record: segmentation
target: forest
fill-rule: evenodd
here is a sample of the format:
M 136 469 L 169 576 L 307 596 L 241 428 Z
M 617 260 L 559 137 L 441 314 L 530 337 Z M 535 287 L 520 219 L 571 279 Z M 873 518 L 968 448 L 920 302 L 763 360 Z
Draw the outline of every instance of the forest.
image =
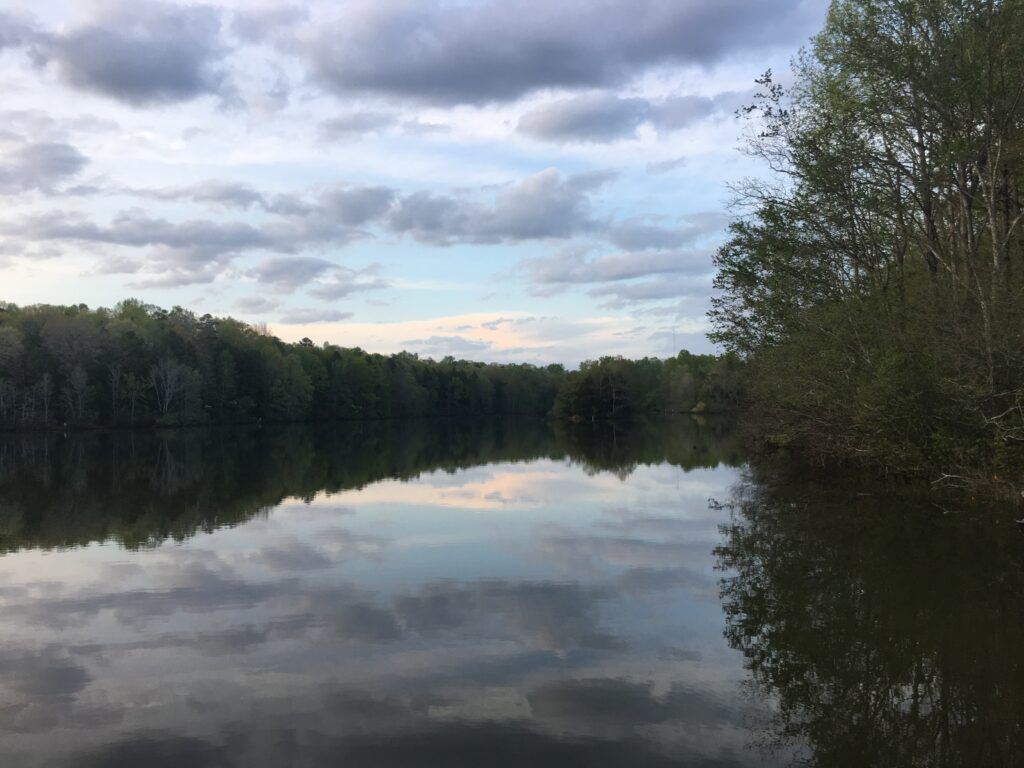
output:
M 748 150 L 770 170 L 770 176 L 738 185 L 736 202 L 740 213 L 718 255 L 712 338 L 745 361 L 748 409 L 756 421 L 755 438 L 766 448 L 785 446 L 822 463 L 855 463 L 894 473 L 959 483 L 970 478 L 1004 477 L 1021 469 L 1024 428 L 1024 4 L 1016 0 L 838 0 L 832 4 L 824 28 L 794 64 L 794 77 L 784 85 L 768 72 L 749 111 Z
M 169 311 L 129 299 L 111 308 L 0 305 L 0 427 L 19 428 L 226 424 L 372 419 L 433 416 L 536 415 L 575 421 L 631 418 L 642 414 L 722 411 L 734 408 L 739 400 L 739 360 L 681 352 L 672 360 L 603 358 L 569 372 L 562 365 L 488 364 L 446 358 L 437 362 L 404 352 L 388 356 L 327 344 L 317 347 L 308 338 L 290 345 L 259 328 L 232 319 L 197 315 L 177 307 Z

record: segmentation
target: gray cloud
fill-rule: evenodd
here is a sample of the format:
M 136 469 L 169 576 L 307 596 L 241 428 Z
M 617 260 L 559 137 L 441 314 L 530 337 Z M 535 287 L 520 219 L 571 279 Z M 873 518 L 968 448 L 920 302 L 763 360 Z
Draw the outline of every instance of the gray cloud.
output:
M 321 258 L 296 256 L 294 257 L 274 257 L 265 260 L 252 269 L 247 274 L 263 284 L 290 291 L 338 267 L 334 263 Z
M 261 191 L 246 183 L 214 179 L 208 179 L 191 184 L 173 187 L 153 188 L 128 188 L 121 191 L 144 198 L 165 201 L 187 200 L 198 203 L 208 203 L 227 208 L 235 208 L 245 210 L 258 207 L 268 213 L 283 216 L 304 216 L 316 212 L 316 204 L 293 194 L 272 194 Z
M 685 128 L 703 119 L 714 115 L 731 114 L 750 97 L 745 92 L 722 92 L 712 97 L 692 95 L 675 96 L 660 100 L 650 102 L 649 121 L 659 130 L 677 130 Z
M 625 281 L 648 276 L 697 272 L 710 270 L 710 261 L 707 254 L 697 252 L 655 251 L 632 253 L 620 253 L 589 257 L 585 248 L 567 248 L 545 258 L 527 259 L 520 262 L 519 268 L 525 271 L 529 280 L 536 285 L 571 285 Z
M 245 209 L 255 206 L 266 208 L 270 206 L 264 195 L 250 185 L 242 183 L 214 180 L 208 180 L 185 186 L 143 190 L 132 190 L 137 194 L 159 200 L 172 200 L 189 199 L 197 202 L 218 204 L 227 207 L 235 207 Z
M 631 302 L 704 296 L 710 293 L 711 286 L 710 279 L 689 278 L 655 279 L 634 282 L 605 285 L 591 289 L 588 293 L 592 296 L 606 296 L 621 302 Z
M 315 297 L 327 300 L 336 300 L 357 293 L 385 289 L 391 286 L 387 280 L 376 276 L 378 265 L 372 265 L 359 269 L 344 267 L 325 259 L 303 256 L 284 256 L 265 259 L 246 273 L 261 283 L 283 292 L 291 292 L 300 287 L 315 282 L 309 293 Z M 311 309 L 290 311 L 281 322 L 315 322 L 346 319 L 351 313 Z
M 560 142 L 607 142 L 632 137 L 641 125 L 648 124 L 661 131 L 680 130 L 711 116 L 734 111 L 743 99 L 743 94 L 728 92 L 711 97 L 691 95 L 654 100 L 639 98 L 625 98 L 609 93 L 587 94 L 554 101 L 532 109 L 521 117 L 517 130 L 538 139 Z
M 385 187 L 359 187 L 330 190 L 321 200 L 323 213 L 347 226 L 359 226 L 381 217 L 390 209 L 396 196 L 395 191 Z
M 583 0 L 541 4 L 529 0 L 489 1 L 467 5 L 405 0 L 377 0 L 347 5 L 336 22 L 320 29 L 307 47 L 313 70 L 326 87 L 339 94 L 366 91 L 445 103 L 478 103 L 512 100 L 539 88 L 602 88 L 626 82 L 652 67 L 671 63 L 707 65 L 740 47 L 749 50 L 804 38 L 818 18 L 817 10 L 798 0 L 769 0 L 752 4 L 744 0 L 722 0 L 712 3 L 665 0 L 611 0 L 597 4 Z
M 6 12 L 0 12 L 0 49 L 20 47 L 28 44 L 39 38 L 40 33 L 33 23 L 24 17 Z
M 451 631 L 498 633 L 534 647 L 552 650 L 563 650 L 577 647 L 606 648 L 616 645 L 616 640 L 600 630 L 598 605 L 601 600 L 612 597 L 612 593 L 604 589 L 584 587 L 576 583 L 514 582 L 497 580 L 466 584 L 450 582 L 427 585 L 417 592 L 396 598 L 394 608 L 403 625 L 409 630 L 428 636 Z M 494 617 L 502 617 L 502 623 L 493 622 Z
M 257 227 L 243 222 L 224 222 L 202 219 L 175 222 L 152 217 L 137 208 L 118 213 L 108 224 L 98 224 L 72 212 L 56 211 L 28 216 L 5 223 L 2 227 L 3 233 L 22 241 L 34 242 L 56 240 L 150 249 L 146 261 L 147 272 L 154 273 L 137 284 L 141 286 L 169 286 L 208 282 L 214 279 L 241 253 L 260 250 L 291 253 L 303 247 L 325 243 L 344 244 L 357 235 L 343 225 L 320 219 L 301 219 Z M 311 264 L 334 265 L 321 259 L 309 257 L 296 257 L 288 260 L 268 261 L 254 269 L 253 276 L 277 287 L 293 288 L 317 275 L 310 271 Z M 111 258 L 125 259 L 104 254 L 104 261 Z M 223 197 L 220 202 L 227 202 L 231 197 Z M 99 271 L 106 271 L 102 263 Z
M 175 222 L 150 217 L 140 210 L 132 209 L 118 214 L 104 227 L 75 214 L 58 211 L 26 217 L 6 230 L 13 234 L 37 240 L 75 240 L 136 247 L 156 245 L 193 253 L 200 258 L 211 258 L 219 254 L 258 247 L 270 247 L 274 242 L 259 230 L 247 224 L 234 222 L 222 223 L 205 220 L 194 220 Z
M 16 141 L 10 149 L 0 154 L 0 194 L 12 194 L 32 190 L 50 190 L 54 185 L 75 175 L 87 165 L 88 159 L 74 147 L 65 143 L 44 141 L 40 142 Z
M 706 691 L 686 689 L 674 684 L 663 697 L 655 696 L 652 684 L 618 679 L 569 679 L 544 684 L 531 691 L 527 696 L 533 715 L 549 723 L 577 733 L 587 733 L 595 736 L 624 735 L 639 727 L 672 721 L 713 728 L 742 724 L 744 709 L 735 707 Z
M 683 217 L 684 223 L 680 226 L 668 228 L 652 225 L 641 219 L 628 220 L 612 226 L 607 233 L 609 241 L 616 246 L 625 250 L 638 250 L 677 248 L 693 243 L 721 231 L 729 220 L 725 214 L 714 212 L 704 212 Z
M 336 322 L 349 319 L 353 316 L 353 312 L 346 312 L 329 309 L 307 308 L 301 308 L 289 312 L 283 315 L 279 318 L 279 322 L 286 324 L 304 324 L 326 322 Z
M 147 247 L 151 249 L 146 265 L 151 274 L 137 283 L 140 287 L 185 285 L 212 281 L 235 256 L 242 251 L 263 248 L 291 248 L 291 244 L 279 242 L 253 226 L 236 222 L 223 223 L 205 220 L 192 220 L 176 222 L 153 218 L 136 209 L 117 214 L 108 225 L 99 225 L 75 214 L 57 211 L 22 218 L 5 226 L 5 233 L 27 241 L 62 240 L 137 248 Z
M 122 256 L 112 255 L 106 255 L 100 263 L 96 265 L 93 270 L 93 274 L 134 274 L 140 271 L 143 265 L 140 260 Z
M 278 38 L 290 27 L 308 18 L 308 10 L 298 5 L 282 5 L 282 6 L 258 9 L 246 9 L 235 12 L 231 25 L 231 31 L 240 39 L 250 43 L 261 43 Z
M 687 162 L 686 156 L 682 156 L 661 161 L 650 162 L 646 164 L 646 169 L 649 173 L 656 174 L 667 173 L 676 170 L 685 166 Z
M 569 237 L 577 233 L 592 230 L 598 226 L 589 213 L 590 195 L 613 177 L 604 171 L 565 176 L 554 169 L 548 169 L 497 189 L 490 202 L 479 201 L 484 189 L 471 194 L 435 193 L 423 190 L 405 194 L 384 186 L 339 186 L 319 193 L 311 198 L 290 194 L 267 195 L 246 184 L 212 180 L 187 186 L 133 191 L 141 196 L 164 200 L 185 199 L 244 209 L 257 207 L 286 219 L 258 230 L 266 241 L 263 247 L 289 251 L 305 243 L 343 243 L 368 234 L 356 228 L 374 224 L 396 234 L 407 234 L 420 241 L 441 245 L 458 242 L 483 243 Z
M 414 135 L 421 135 L 442 134 L 450 132 L 451 128 L 447 125 L 438 123 L 425 122 L 417 118 L 418 119 L 406 120 L 401 125 L 404 132 Z
M 89 684 L 91 677 L 80 665 L 52 649 L 48 649 L 40 652 L 4 650 L 0 655 L 0 670 L 6 685 L 25 695 L 39 697 L 65 697 L 75 695 Z
M 279 301 L 260 296 L 252 296 L 237 300 L 234 304 L 235 308 L 248 313 L 262 313 L 271 311 L 275 309 L 280 305 Z
M 353 269 L 342 267 L 336 268 L 327 279 L 320 282 L 309 291 L 310 295 L 327 300 L 337 300 L 357 293 L 387 289 L 392 285 L 385 279 L 376 276 L 378 265 L 371 265 L 361 269 Z
M 158 1 L 144 3 L 116 0 L 99 5 L 100 13 L 83 25 L 49 35 L 36 46 L 36 56 L 41 61 L 55 64 L 62 79 L 71 86 L 104 95 L 137 106 L 184 101 L 207 94 L 227 95 L 226 76 L 222 61 L 227 52 L 220 39 L 220 12 L 211 6 L 203 5 L 182 6 Z
M 261 568 L 274 572 L 295 572 L 321 570 L 332 565 L 332 559 L 323 551 L 295 539 L 287 539 L 262 549 L 247 556 L 246 560 Z M 316 321 L 294 321 L 282 320 L 282 322 L 314 322 Z
M 543 105 L 527 112 L 519 120 L 517 130 L 536 138 L 554 141 L 579 141 L 606 142 L 633 135 L 638 127 L 649 119 L 649 103 L 643 98 L 622 98 L 609 94 L 590 94 L 557 101 Z
M 359 238 L 373 237 L 373 230 L 402 235 L 431 244 L 520 242 L 541 239 L 566 239 L 581 233 L 595 233 L 608 226 L 591 214 L 592 194 L 614 176 L 606 171 L 566 175 L 550 168 L 509 185 L 436 194 L 424 190 L 405 194 L 385 186 L 339 186 L 310 194 L 268 194 L 246 183 L 210 180 L 183 186 L 149 189 L 114 188 L 110 191 L 163 201 L 187 200 L 196 203 L 246 211 L 258 209 L 272 217 L 257 223 L 196 218 L 176 222 L 153 216 L 139 208 L 123 210 L 106 223 L 95 222 L 78 213 L 55 210 L 0 222 L 0 234 L 10 237 L 10 248 L 21 242 L 64 241 L 149 250 L 141 270 L 133 259 L 127 271 L 144 273 L 138 286 L 173 286 L 212 281 L 240 255 L 255 251 L 288 254 L 329 246 L 337 249 Z M 288 290 L 327 274 L 329 262 L 309 256 L 264 261 L 248 274 L 262 282 Z M 317 287 L 312 295 L 334 300 L 355 292 L 387 288 L 389 283 L 369 270 L 337 270 Z M 49 146 L 48 152 L 31 156 L 10 179 L 37 173 L 37 182 L 74 171 L 84 160 L 70 151 Z M 104 253 L 104 259 L 117 259 L 119 265 L 130 264 L 127 256 Z M 102 263 L 97 270 L 109 271 Z
M 442 244 L 454 241 L 485 243 L 536 239 L 563 238 L 594 229 L 596 225 L 589 212 L 589 193 L 608 180 L 608 174 L 584 174 L 566 177 L 553 168 L 530 176 L 516 184 L 499 189 L 491 205 L 483 205 L 464 199 L 424 192 L 417 192 L 400 199 L 389 217 L 388 226 L 392 231 L 409 233 L 418 240 Z
M 394 126 L 397 122 L 396 116 L 387 113 L 363 111 L 340 116 L 326 120 L 320 124 L 319 130 L 322 138 L 329 140 L 336 140 L 355 137 L 368 133 L 376 132 Z

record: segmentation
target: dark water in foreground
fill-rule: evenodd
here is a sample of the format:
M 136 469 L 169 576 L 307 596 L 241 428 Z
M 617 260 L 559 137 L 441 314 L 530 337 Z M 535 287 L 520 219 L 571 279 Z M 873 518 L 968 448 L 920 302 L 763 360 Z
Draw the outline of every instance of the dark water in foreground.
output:
M 423 422 L 351 426 L 337 430 L 183 431 L 161 435 L 0 436 L 0 766 L 559 766 L 1020 765 L 1024 754 L 1024 536 L 1006 511 L 972 511 L 805 479 L 798 481 L 746 466 L 726 424 L 696 421 L 627 430 L 554 432 L 544 424 L 521 421 L 469 426 Z

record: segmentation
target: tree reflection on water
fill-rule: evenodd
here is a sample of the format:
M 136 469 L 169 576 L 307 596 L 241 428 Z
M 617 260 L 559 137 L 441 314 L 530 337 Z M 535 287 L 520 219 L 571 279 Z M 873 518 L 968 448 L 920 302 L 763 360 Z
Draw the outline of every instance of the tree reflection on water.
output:
M 935 507 L 934 501 L 897 494 L 866 495 L 863 488 L 802 482 L 755 470 L 736 490 L 731 524 L 724 528 L 726 541 L 717 551 L 719 566 L 728 573 L 721 584 L 728 642 L 743 653 L 755 686 L 777 698 L 778 714 L 765 736 L 765 747 L 801 745 L 810 766 L 1020 766 L 1024 755 L 1024 536 L 1006 511 L 989 509 L 952 512 Z

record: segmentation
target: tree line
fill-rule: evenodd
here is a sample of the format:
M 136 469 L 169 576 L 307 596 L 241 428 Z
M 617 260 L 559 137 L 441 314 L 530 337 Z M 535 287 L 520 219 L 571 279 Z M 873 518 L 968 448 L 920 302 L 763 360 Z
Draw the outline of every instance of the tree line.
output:
M 532 415 L 591 420 L 629 417 L 656 411 L 721 410 L 736 400 L 736 361 L 684 353 L 671 360 L 604 358 L 568 372 L 562 365 L 489 364 L 445 358 L 437 362 L 404 352 L 387 356 L 330 344 L 315 346 L 309 339 L 287 344 L 261 328 L 229 318 L 198 315 L 179 307 L 168 310 L 128 299 L 109 309 L 80 306 L 25 306 L 0 303 L 0 428 L 227 424 L 263 421 L 289 422 L 435 416 Z
M 793 83 L 785 88 L 767 72 L 751 113 L 750 150 L 774 172 L 770 179 L 741 184 L 737 201 L 744 209 L 719 253 L 713 339 L 746 360 L 748 396 L 764 444 L 792 446 L 823 462 L 853 460 L 904 472 L 930 475 L 1007 474 L 1020 468 L 1024 429 L 1024 45 L 1024 2 L 1010 0 L 834 0 L 823 30 L 795 63 Z

